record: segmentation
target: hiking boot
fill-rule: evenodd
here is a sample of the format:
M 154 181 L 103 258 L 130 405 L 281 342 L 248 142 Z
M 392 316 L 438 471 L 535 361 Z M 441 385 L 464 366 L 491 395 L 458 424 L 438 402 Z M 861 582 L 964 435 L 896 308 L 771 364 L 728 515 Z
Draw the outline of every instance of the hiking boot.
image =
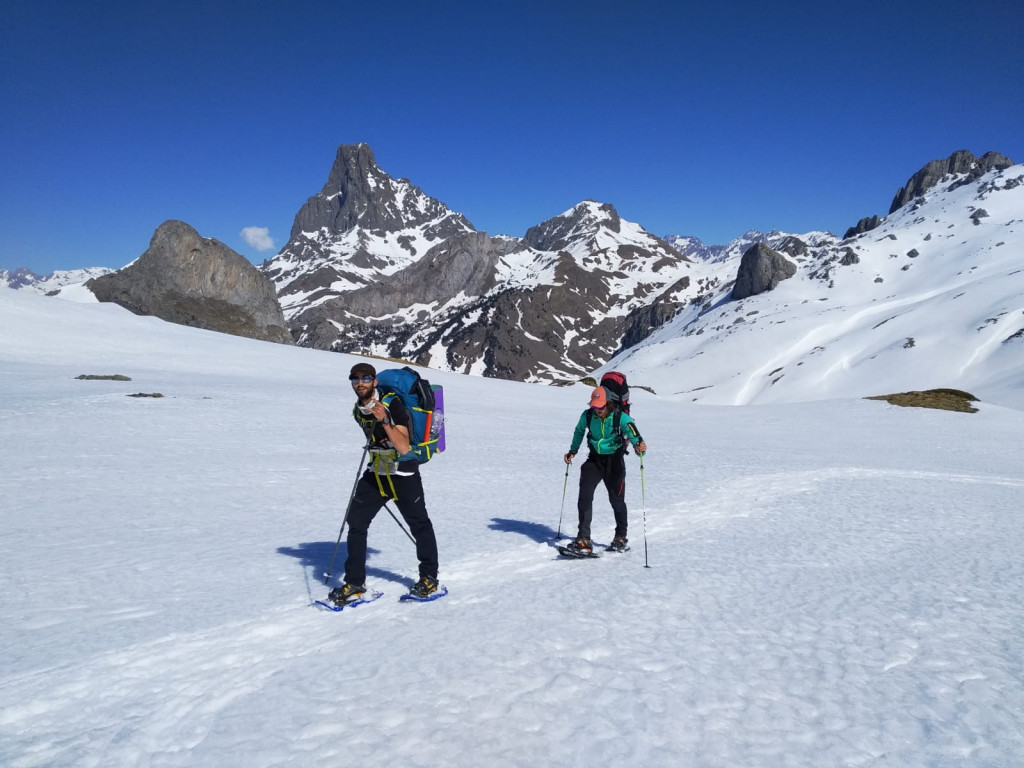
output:
M 415 597 L 420 598 L 425 598 L 437 592 L 439 586 L 437 579 L 429 576 L 422 576 L 410 589 L 410 594 Z
M 592 554 L 592 545 L 590 539 L 577 538 L 566 547 L 571 552 L 579 554 Z
M 366 591 L 365 585 L 356 585 L 348 583 L 344 584 L 331 590 L 328 596 L 328 599 L 338 605 L 340 605 L 356 601 L 364 595 Z
M 623 536 L 615 536 L 608 547 L 609 550 L 616 551 L 624 551 L 629 548 L 627 546 L 628 540 Z

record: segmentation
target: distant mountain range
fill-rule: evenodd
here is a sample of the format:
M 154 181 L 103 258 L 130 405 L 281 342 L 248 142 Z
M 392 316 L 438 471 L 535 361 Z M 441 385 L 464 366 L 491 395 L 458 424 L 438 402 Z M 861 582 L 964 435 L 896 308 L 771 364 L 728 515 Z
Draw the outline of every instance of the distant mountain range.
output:
M 712 356 L 735 355 L 739 378 L 750 364 L 747 356 L 773 355 L 774 344 L 790 350 L 787 363 L 767 370 L 769 381 L 802 377 L 812 360 L 794 361 L 800 340 L 759 332 L 754 350 L 738 342 L 752 327 L 761 329 L 785 307 L 806 340 L 827 336 L 834 320 L 855 327 L 847 313 L 908 302 L 926 285 L 936 294 L 965 280 L 949 265 L 987 251 L 1014 256 L 1022 271 L 1020 223 L 1024 216 L 1024 190 L 1019 189 L 1022 167 L 996 152 L 977 157 L 963 150 L 923 167 L 898 189 L 888 216 L 863 218 L 841 238 L 831 233 L 748 232 L 727 245 L 709 245 L 679 234 L 661 238 L 620 217 L 611 204 L 588 200 L 528 230 L 522 238 L 488 235 L 405 179 L 395 179 L 379 168 L 367 144 L 341 145 L 322 190 L 299 209 L 286 247 L 259 269 L 274 282 L 288 328 L 298 344 L 323 349 L 401 358 L 438 369 L 526 381 L 574 380 L 609 364 L 626 367 L 632 355 L 653 355 L 683 345 L 687 380 Z M 722 402 L 758 401 L 764 388 L 751 384 L 738 388 L 713 382 L 691 386 L 695 400 Z M 41 291 L 47 282 L 29 275 L 0 273 L 0 282 Z M 1001 311 L 1011 338 L 1019 338 L 1011 296 L 995 291 L 1009 307 Z M 813 302 L 827 303 L 828 311 L 808 312 Z M 1013 290 L 1018 272 L 1001 276 Z M 988 273 L 979 263 L 970 272 L 977 277 Z M 669 385 L 674 392 L 689 391 L 682 383 Z M 989 197 L 1005 204 L 982 207 Z
M 21 289 L 42 294 L 52 294 L 67 286 L 83 283 L 90 279 L 108 274 L 116 270 L 109 268 L 96 267 L 77 270 L 57 271 L 47 275 L 38 275 L 25 268 L 19 268 L 11 271 L 5 270 L 0 270 L 0 286 L 4 286 L 14 289 Z
M 707 245 L 695 238 L 676 235 L 660 238 L 621 218 L 611 204 L 587 200 L 527 231 L 523 238 L 487 235 L 406 180 L 395 180 L 379 169 L 367 144 L 340 146 L 325 187 L 298 212 L 288 244 L 262 267 L 276 284 L 288 324 L 300 346 L 405 358 L 429 367 L 527 381 L 572 379 L 595 370 L 621 351 L 636 346 L 657 329 L 693 308 L 704 313 L 730 293 L 744 255 L 760 244 L 748 273 L 786 267 L 786 258 L 800 261 L 799 275 L 827 280 L 841 266 L 856 262 L 861 245 L 856 238 L 882 222 L 877 216 L 862 220 L 841 239 L 830 233 L 748 232 L 725 246 Z M 1013 165 L 1011 159 L 993 152 L 978 158 L 964 150 L 923 167 L 900 188 L 892 205 L 905 205 L 942 183 L 963 184 Z

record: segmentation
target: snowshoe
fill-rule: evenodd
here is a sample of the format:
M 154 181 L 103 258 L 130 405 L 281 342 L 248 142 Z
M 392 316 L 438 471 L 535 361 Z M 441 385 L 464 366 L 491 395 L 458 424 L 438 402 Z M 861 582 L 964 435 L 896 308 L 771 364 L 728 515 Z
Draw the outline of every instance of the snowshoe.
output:
M 565 557 L 577 559 L 592 558 L 600 557 L 600 554 L 593 551 L 591 541 L 588 539 L 577 538 L 566 546 L 558 546 L 559 553 Z
M 346 608 L 353 607 L 373 602 L 383 596 L 383 591 L 371 590 L 346 584 L 331 591 L 326 600 L 314 600 L 314 605 L 319 608 L 336 612 L 340 612 Z
M 409 593 L 401 596 L 399 601 L 429 602 L 440 598 L 448 594 L 447 588 L 438 583 L 437 579 L 428 576 L 424 576 L 415 584 L 410 589 Z

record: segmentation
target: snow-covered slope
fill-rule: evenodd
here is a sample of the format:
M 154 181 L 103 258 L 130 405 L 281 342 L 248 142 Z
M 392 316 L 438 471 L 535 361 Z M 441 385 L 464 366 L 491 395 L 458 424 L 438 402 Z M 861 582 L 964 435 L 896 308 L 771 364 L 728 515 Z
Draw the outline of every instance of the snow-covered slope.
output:
M 1018 453 L 1024 413 L 983 403 L 975 415 L 904 409 L 862 400 L 742 408 L 698 407 L 637 389 L 632 410 L 651 449 L 643 465 L 629 455 L 630 553 L 584 562 L 559 562 L 551 545 L 557 532 L 574 533 L 577 465 L 567 472 L 561 458 L 589 392 L 583 385 L 557 388 L 431 372 L 428 378 L 446 387 L 448 451 L 422 469 L 449 597 L 425 606 L 396 602 L 417 575 L 413 547 L 386 513 L 370 529 L 369 578 L 385 598 L 342 615 L 315 612 L 361 452 L 346 375 L 354 357 L 231 337 L 136 316 L 110 304 L 80 304 L 0 289 L 0 763 L 11 768 L 102 766 L 332 767 L 339 765 L 759 766 L 1012 766 L 1024 752 L 1024 683 L 1020 656 L 1024 475 Z M 611 512 L 600 492 L 595 507 L 595 540 L 609 541 Z M 75 380 L 78 373 L 131 375 L 131 382 Z
M 824 245 L 794 259 L 799 271 L 772 291 L 740 301 L 730 301 L 728 286 L 680 315 L 638 347 L 625 352 L 604 367 L 638 371 L 659 394 L 676 395 L 695 402 L 733 404 L 801 401 L 939 387 L 956 387 L 1024 408 L 1024 164 L 949 190 L 956 179 L 886 217 L 878 228 L 843 242 Z

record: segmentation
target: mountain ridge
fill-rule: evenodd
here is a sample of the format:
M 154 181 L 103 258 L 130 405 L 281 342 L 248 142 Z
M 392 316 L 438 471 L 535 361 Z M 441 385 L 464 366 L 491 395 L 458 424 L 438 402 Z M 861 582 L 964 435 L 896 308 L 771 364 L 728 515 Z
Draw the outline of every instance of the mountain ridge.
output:
M 1019 167 L 997 152 L 977 158 L 963 149 L 921 168 L 899 190 L 913 190 L 902 207 L 841 239 L 830 232 L 790 233 L 749 231 L 724 246 L 707 246 L 698 239 L 681 235 L 656 236 L 620 216 L 611 204 L 588 199 L 529 229 L 522 238 L 476 231 L 470 222 L 404 179 L 395 180 L 377 167 L 368 145 L 340 146 L 326 184 L 298 213 L 289 244 L 260 268 L 274 280 L 291 332 L 299 344 L 316 348 L 401 358 L 441 370 L 529 381 L 557 382 L 576 379 L 611 366 L 629 368 L 630 354 L 649 354 L 640 348 L 678 343 L 673 338 L 711 340 L 737 358 L 761 359 L 764 351 L 736 344 L 739 329 L 790 305 L 793 295 L 807 295 L 803 302 L 833 302 L 832 315 L 840 315 L 839 294 L 854 309 L 869 299 L 878 303 L 877 286 L 885 283 L 913 293 L 915 281 L 953 249 L 967 259 L 975 250 L 1020 248 L 1015 224 L 1024 214 L 1024 203 L 1012 190 L 1021 183 Z M 753 250 L 782 271 L 742 300 L 733 294 L 744 256 Z M 742 391 L 721 382 L 691 382 L 695 400 L 735 404 L 775 397 L 754 385 Z M 785 382 L 775 373 L 771 391 L 785 391 L 798 371 L 783 362 L 764 371 L 784 370 Z M 983 199 L 996 193 L 1014 198 L 1009 208 L 987 210 Z M 695 376 L 711 346 L 683 354 Z M 1005 227 L 1009 238 L 1000 244 L 978 238 Z M 912 279 L 891 275 L 888 262 L 897 263 Z M 957 244 L 942 236 L 944 227 L 956 232 Z M 946 196 L 967 195 L 952 207 Z M 931 219 L 930 233 L 916 231 Z M 809 359 L 800 359 L 804 371 L 812 367 Z M 1012 307 L 998 317 L 1016 317 Z M 793 343 L 779 338 L 767 346 Z M 900 251 L 905 238 L 915 243 Z M 686 392 L 674 383 L 668 391 Z

